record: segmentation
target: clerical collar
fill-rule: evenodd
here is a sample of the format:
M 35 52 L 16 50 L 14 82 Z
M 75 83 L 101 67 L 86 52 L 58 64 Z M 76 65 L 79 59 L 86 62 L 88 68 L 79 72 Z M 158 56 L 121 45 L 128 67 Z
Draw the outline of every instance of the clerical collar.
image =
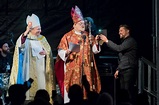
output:
M 42 35 L 39 35 L 37 36 L 30 33 L 28 34 L 28 38 L 34 40 L 38 40 L 38 38 Z
M 81 35 L 81 32 L 79 32 L 75 31 L 75 34 Z

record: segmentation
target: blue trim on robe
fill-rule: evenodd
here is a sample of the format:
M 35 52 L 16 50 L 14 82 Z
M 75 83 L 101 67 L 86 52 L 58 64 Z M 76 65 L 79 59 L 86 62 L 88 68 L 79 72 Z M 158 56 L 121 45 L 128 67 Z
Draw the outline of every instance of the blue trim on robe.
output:
M 19 58 L 18 62 L 19 60 L 18 64 L 19 62 L 18 69 L 17 82 L 17 84 L 23 84 L 24 83 L 23 74 L 23 62 L 24 56 L 23 52 L 20 51 L 20 48 L 19 51 Z

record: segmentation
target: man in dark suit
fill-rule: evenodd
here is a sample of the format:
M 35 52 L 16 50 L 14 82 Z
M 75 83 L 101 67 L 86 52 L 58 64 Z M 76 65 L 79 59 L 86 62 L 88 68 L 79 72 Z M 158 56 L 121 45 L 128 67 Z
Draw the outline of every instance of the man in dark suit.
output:
M 130 100 L 134 105 L 135 101 L 135 97 L 134 92 L 135 94 L 134 88 L 136 80 L 137 74 L 138 61 L 137 52 L 137 44 L 135 40 L 130 36 L 130 30 L 129 26 L 124 24 L 119 26 L 119 33 L 121 41 L 121 44 L 118 45 L 113 42 L 112 41 L 107 39 L 107 37 L 103 35 L 99 35 L 100 39 L 104 41 L 107 45 L 107 46 L 113 50 L 118 52 L 119 54 L 119 59 L 118 66 L 114 75 L 114 76 L 117 80 L 118 77 L 120 80 L 120 85 L 121 89 L 124 89 L 128 91 L 130 98 Z

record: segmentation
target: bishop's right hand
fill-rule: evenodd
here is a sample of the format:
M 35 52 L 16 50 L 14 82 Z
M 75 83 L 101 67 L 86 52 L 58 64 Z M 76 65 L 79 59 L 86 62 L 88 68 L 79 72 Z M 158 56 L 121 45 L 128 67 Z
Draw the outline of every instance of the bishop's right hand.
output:
M 66 53 L 66 57 L 68 57 L 67 60 L 70 61 L 74 60 L 76 56 L 76 52 L 73 52 L 69 50 L 67 50 Z
M 69 51 L 68 49 L 66 52 L 66 57 L 71 53 L 70 49 Z

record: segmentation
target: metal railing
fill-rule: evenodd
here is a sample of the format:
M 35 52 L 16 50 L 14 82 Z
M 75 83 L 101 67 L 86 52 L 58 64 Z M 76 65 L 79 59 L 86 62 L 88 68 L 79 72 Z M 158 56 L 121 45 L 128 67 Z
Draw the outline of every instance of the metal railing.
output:
M 138 79 L 138 92 L 139 94 L 144 92 L 145 90 L 146 94 L 147 92 L 148 98 L 149 105 L 157 105 L 157 72 L 156 65 L 143 57 L 139 59 L 139 64 Z

